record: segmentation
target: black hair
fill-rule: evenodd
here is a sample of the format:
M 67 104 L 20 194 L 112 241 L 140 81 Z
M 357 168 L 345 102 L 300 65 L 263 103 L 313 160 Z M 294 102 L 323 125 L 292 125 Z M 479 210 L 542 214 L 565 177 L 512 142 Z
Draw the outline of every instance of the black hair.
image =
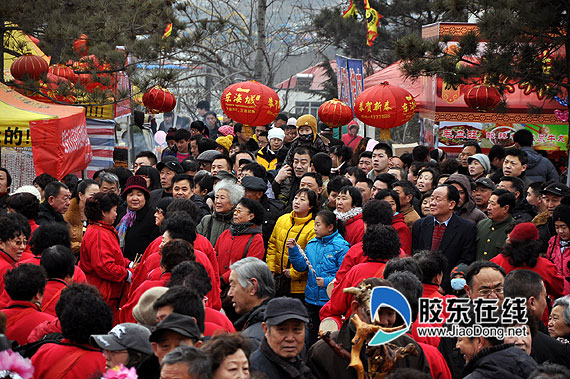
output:
M 99 188 L 99 183 L 96 181 L 92 179 L 83 179 L 82 181 L 77 184 L 76 190 L 73 197 L 79 200 L 79 195 L 80 193 L 84 195 L 87 190 L 90 186 L 95 185 Z
M 215 141 L 208 138 L 202 138 L 202 139 L 198 141 L 198 149 L 199 153 L 202 153 L 209 150 L 214 150 L 216 149 L 218 145 Z
M 393 287 L 402 293 L 410 306 L 412 313 L 412 321 L 415 321 L 417 317 L 419 308 L 419 298 L 422 297 L 423 289 L 422 283 L 413 273 L 404 271 L 396 271 L 387 276 L 384 274 L 387 280 L 391 283 Z
M 188 158 L 179 163 L 182 165 L 184 172 L 186 172 L 190 171 L 195 172 L 199 171 L 200 167 L 200 164 L 197 160 Z
M 362 158 L 367 158 L 371 159 L 372 157 L 372 152 L 370 151 L 365 151 L 361 152 L 359 156 L 359 161 Z
M 506 154 L 506 148 L 500 145 L 494 145 L 490 150 L 488 156 L 491 163 L 496 158 L 501 159 L 505 158 Z
M 433 191 L 430 190 L 422 194 L 419 201 L 419 212 L 418 212 L 420 216 L 424 217 L 427 215 L 424 215 L 421 209 L 421 206 L 423 202 L 425 199 L 430 197 L 433 195 Z
M 12 178 L 10 174 L 6 168 L 2 167 L 0 167 L 0 171 L 2 171 L 6 174 L 7 180 L 7 188 L 9 189 L 12 183 Z
M 476 148 L 476 153 L 482 153 L 482 151 L 480 145 L 477 141 L 471 140 L 467 140 L 469 141 L 465 141 L 464 145 L 463 143 L 463 148 L 467 147 L 472 146 Z
M 514 142 L 519 144 L 521 147 L 525 147 L 525 146 L 529 147 L 533 145 L 533 135 L 529 130 L 525 129 L 522 129 L 515 132 L 512 137 Z
M 200 218 L 200 211 L 194 201 L 187 199 L 181 199 L 177 198 L 173 199 L 167 207 L 166 214 L 166 219 L 170 218 L 176 214 L 183 216 L 181 217 L 190 218 L 195 224 Z
M 265 219 L 265 210 L 262 205 L 258 201 L 243 197 L 238 203 L 248 209 L 250 213 L 252 213 L 255 217 L 250 221 L 255 225 L 262 225 Z
M 275 121 L 277 120 L 281 120 L 286 122 L 288 121 L 288 117 L 287 114 L 283 113 L 279 113 L 277 116 Z
M 559 364 L 549 363 L 543 363 L 538 366 L 534 371 L 532 371 L 528 377 L 528 379 L 570 379 L 570 370 L 566 367 Z
M 133 174 L 130 170 L 124 167 L 112 167 L 105 170 L 106 172 L 115 174 L 119 179 L 119 184 L 121 189 L 124 189 L 127 181 Z
M 352 207 L 362 207 L 362 195 L 360 191 L 355 187 L 351 185 L 352 186 L 346 186 L 340 189 L 339 194 L 347 194 L 351 196 L 352 202 Z
M 508 213 L 511 214 L 514 209 L 516 201 L 516 198 L 514 194 L 509 191 L 505 189 L 496 189 L 492 191 L 492 195 L 496 195 L 498 197 L 497 202 L 501 207 L 509 206 Z
M 416 190 L 413 184 L 407 180 L 400 180 L 402 181 L 397 181 L 392 184 L 392 189 L 396 187 L 402 187 L 403 191 L 407 197 L 408 194 L 409 195 L 415 195 L 416 191 Z
M 293 156 L 297 154 L 300 155 L 308 155 L 312 158 L 313 153 L 312 153 L 310 149 L 306 147 L 297 147 L 294 151 L 294 152 Z
M 79 177 L 78 179 L 77 175 L 71 173 L 66 175 L 62 178 L 62 182 L 68 187 L 72 197 L 76 197 L 77 195 L 77 188 L 79 181 Z
M 313 214 L 312 215 L 313 220 L 314 218 L 319 211 L 320 206 L 318 201 L 318 197 L 316 193 L 313 191 L 307 188 L 301 188 L 295 193 L 295 197 L 303 193 L 306 193 L 307 198 L 309 202 L 310 207 L 309 214 Z M 358 194 L 360 195 L 360 193 L 358 190 Z
M 322 187 L 323 183 L 322 177 L 319 173 L 315 172 L 308 172 L 304 174 L 303 174 L 301 178 L 302 179 L 305 177 L 310 177 L 314 178 L 316 182 L 318 187 Z
M 61 182 L 57 181 L 52 181 L 47 184 L 44 190 L 44 198 L 46 203 L 47 203 L 50 197 L 57 197 L 62 189 L 68 189 L 67 185 Z
M 441 162 L 439 166 L 440 170 L 439 170 L 441 174 L 450 175 L 458 171 L 459 165 L 460 167 L 460 163 L 458 160 L 454 159 L 448 159 L 442 162 Z
M 72 343 L 85 344 L 89 344 L 90 335 L 105 334 L 112 328 L 113 322 L 113 314 L 110 307 L 101 297 L 91 285 L 83 284 L 73 283 L 62 291 L 56 307 L 56 313 L 60 321 L 63 337 L 69 339 Z
M 404 257 L 402 258 L 396 257 L 391 259 L 387 262 L 383 272 L 383 276 L 386 277 L 390 276 L 394 272 L 401 271 L 405 272 L 409 272 L 413 274 L 419 281 L 423 281 L 423 275 L 421 270 L 417 261 L 411 257 Z
M 343 162 L 348 162 L 352 159 L 353 153 L 352 149 L 344 145 L 335 145 L 330 148 L 330 153 L 333 154 L 342 159 Z
M 397 182 L 397 181 L 396 177 L 391 174 L 387 173 L 381 173 L 383 174 L 379 174 L 374 180 L 375 181 L 380 181 L 386 184 L 389 188 L 392 187 L 393 183 Z
M 532 241 L 527 240 L 523 241 L 515 240 L 510 240 L 510 243 L 507 243 L 502 246 L 501 251 L 502 255 L 508 258 L 509 263 L 515 267 L 519 267 L 526 265 L 532 268 L 536 266 L 542 247 L 542 243 L 539 241 Z M 570 207 L 568 207 L 567 211 L 570 211 Z
M 51 182 L 57 181 L 57 179 L 51 175 L 47 173 L 42 173 L 33 180 L 32 184 L 39 186 L 42 190 L 45 190 L 45 187 Z
M 239 132 L 241 133 L 243 129 L 243 127 L 244 125 L 241 123 L 235 123 L 234 126 L 234 134 Z
M 7 271 L 4 275 L 4 283 L 6 291 L 12 300 L 17 301 L 31 301 L 35 295 L 44 293 L 45 288 L 47 281 L 46 273 L 43 267 L 30 263 L 22 264 L 14 268 Z
M 135 156 L 135 160 L 138 158 L 143 157 L 148 158 L 151 164 L 151 166 L 155 166 L 157 164 L 158 160 L 156 156 L 153 152 L 149 151 L 141 151 Z
M 425 162 L 430 155 L 429 147 L 424 145 L 418 145 L 413 148 L 412 153 L 413 161 L 420 162 Z
M 34 232 L 29 242 L 30 248 L 34 255 L 39 256 L 43 253 L 44 250 L 52 246 L 61 245 L 67 248 L 71 249 L 71 239 L 69 229 L 66 225 L 59 223 L 46 223 L 39 226 Z
M 386 225 L 392 225 L 393 217 L 393 212 L 391 207 L 389 203 L 385 201 L 373 199 L 371 199 L 366 203 L 364 205 L 362 211 L 362 220 L 367 226 L 379 224 Z
M 190 131 L 186 129 L 178 129 L 174 134 L 173 139 L 177 142 L 181 140 L 185 140 L 187 141 L 190 139 L 191 135 Z
M 518 297 L 528 299 L 531 297 L 539 298 L 544 286 L 542 277 L 536 272 L 524 269 L 512 270 L 505 278 L 504 289 L 504 296 L 514 298 Z
M 266 178 L 266 169 L 262 165 L 257 162 L 250 162 L 241 168 L 242 172 L 247 171 L 251 171 L 255 177 L 261 178 L 261 179 L 265 180 Z
M 235 165 L 238 153 L 239 154 L 247 154 L 250 158 L 248 163 L 252 162 L 256 162 L 256 160 L 252 152 L 243 149 L 238 152 L 235 153 L 230 157 L 232 161 L 232 166 Z M 238 165 L 242 165 L 241 164 L 240 162 L 244 159 L 243 158 L 238 162 Z
M 346 171 L 346 174 L 350 176 L 354 176 L 356 178 L 356 182 L 357 182 L 366 178 L 367 178 L 367 176 L 365 172 L 357 167 L 358 166 L 351 166 L 353 167 L 348 167 Z
M 523 180 L 518 177 L 508 176 L 504 176 L 500 178 L 500 181 L 506 181 L 511 183 L 513 188 L 517 192 L 519 192 L 519 196 L 522 198 L 523 197 L 525 193 L 524 188 L 525 190 L 525 185 Z
M 398 212 L 400 211 L 400 207 L 399 194 L 395 191 L 392 189 L 383 189 L 379 191 L 378 191 L 376 195 L 375 194 L 375 199 L 380 200 L 384 200 L 386 197 L 391 196 L 394 201 L 396 205 L 396 211 Z
M 204 345 L 201 349 L 209 353 L 212 363 L 212 372 L 215 372 L 220 366 L 226 357 L 234 354 L 240 350 L 242 350 L 248 359 L 251 352 L 251 345 L 247 337 L 237 334 L 220 334 L 215 336 Z
M 6 199 L 6 206 L 11 209 L 20 214 L 21 214 L 29 220 L 35 220 L 38 216 L 40 208 L 40 203 L 37 197 L 30 193 L 24 192 L 13 194 Z
M 200 186 L 200 190 L 206 190 L 208 194 L 211 190 L 212 192 L 214 184 L 214 180 L 212 176 L 210 175 L 203 175 L 199 180 L 195 182 L 195 186 Z
M 141 166 L 137 168 L 136 175 L 147 176 L 150 180 L 150 184 L 148 188 L 146 188 L 150 191 L 161 188 L 160 179 L 160 175 L 159 171 L 155 168 L 150 166 Z
M 365 183 L 369 189 L 372 189 L 373 187 L 373 181 L 367 178 L 363 179 L 360 179 L 354 184 L 359 183 Z
M 168 217 L 162 222 L 161 227 L 161 233 L 168 232 L 171 239 L 181 239 L 193 244 L 196 238 L 196 227 L 192 219 L 189 219 L 185 214 L 178 212 L 171 212 L 167 211 Z M 170 209 L 174 201 L 167 207 Z
M 316 172 L 323 176 L 330 176 L 331 171 L 332 167 L 332 160 L 330 155 L 324 152 L 318 152 L 311 158 L 311 162 Z
M 528 185 L 528 188 L 533 190 L 534 193 L 540 195 L 542 191 L 545 187 L 545 182 L 535 181 L 537 182 L 533 182 Z
M 190 125 L 190 129 L 195 129 L 199 131 L 201 132 L 199 133 L 204 133 L 206 128 L 205 124 L 200 120 L 194 120 Z
M 411 153 L 407 152 L 405 152 L 399 156 L 399 159 L 404 163 L 404 167 L 402 168 L 410 168 L 410 167 L 413 162 L 413 157 Z
M 363 255 L 368 257 L 371 260 L 387 260 L 399 256 L 401 246 L 399 237 L 397 231 L 392 226 L 378 225 L 374 225 L 368 226 L 363 236 L 362 243 L 363 241 Z
M 456 187 L 450 184 L 443 184 L 438 186 L 439 189 L 439 187 L 443 187 L 447 188 L 447 193 L 446 197 L 449 202 L 454 201 L 455 205 L 454 209 L 456 209 L 458 206 L 460 198 L 459 192 Z
M 226 155 L 221 154 L 216 156 L 215 156 L 212 161 L 212 162 L 216 160 L 224 160 L 228 166 L 228 172 L 232 172 L 233 163 L 231 158 Z
M 197 103 L 196 108 L 205 109 L 206 111 L 210 111 L 210 105 L 209 101 L 205 100 L 201 100 Z M 195 120 L 194 122 L 196 122 Z
M 501 266 L 489 261 L 479 260 L 470 264 L 465 272 L 464 279 L 465 277 L 466 283 L 471 287 L 474 276 L 478 275 L 480 271 L 484 268 L 492 268 L 500 272 L 505 277 L 505 270 Z
M 505 156 L 514 156 L 518 158 L 521 164 L 522 165 L 526 165 L 528 162 L 528 157 L 527 153 L 517 148 L 510 148 L 505 151 Z
M 413 258 L 417 261 L 423 277 L 423 283 L 428 284 L 435 284 L 434 280 L 436 276 L 445 272 L 447 265 L 447 259 L 443 253 L 436 251 L 423 250 L 421 251 L 414 252 Z
M 336 192 L 338 193 L 343 187 L 352 185 L 351 181 L 347 178 L 343 176 L 336 176 L 329 180 L 329 181 L 327 185 L 327 191 L 330 195 L 331 192 Z
M 185 286 L 175 286 L 170 288 L 154 302 L 153 307 L 156 310 L 165 306 L 171 306 L 174 313 L 189 316 L 194 318 L 200 331 L 203 333 L 205 328 L 205 311 L 203 303 L 203 297 L 196 291 Z
M 176 182 L 187 180 L 190 186 L 190 188 L 194 188 L 195 185 L 193 177 L 185 173 L 181 173 L 175 175 L 172 180 L 172 185 L 173 187 Z
M 389 158 L 393 157 L 393 151 L 391 146 L 387 143 L 383 142 L 380 142 L 374 146 L 373 151 L 378 150 L 384 150 L 386 154 Z
M 66 276 L 73 277 L 75 269 L 75 257 L 72 252 L 68 247 L 61 245 L 54 245 L 44 250 L 41 255 L 40 265 L 45 269 L 48 278 L 52 278 L 65 279 Z
M 337 230 L 337 222 L 336 215 L 331 211 L 327 210 L 323 210 L 319 212 L 318 212 L 316 216 L 320 217 L 327 226 L 332 225 L 333 227 L 333 232 Z
M 429 167 L 424 167 L 419 170 L 418 173 L 418 177 L 424 172 L 428 172 L 432 174 L 432 181 L 431 179 L 432 184 L 432 188 L 435 189 L 438 183 L 439 173 L 435 168 L 431 167 L 427 166 Z
M 434 149 L 430 151 L 430 156 L 432 160 L 433 158 L 436 162 L 440 162 L 447 157 L 447 153 L 444 151 L 440 149 Z
M 191 260 L 196 260 L 196 259 L 193 247 L 186 240 L 175 239 L 171 240 L 162 246 L 160 250 L 161 254 L 160 266 L 163 267 L 165 272 L 171 272 L 174 267 L 180 263 Z
M 174 267 L 171 273 L 171 277 L 167 285 L 170 288 L 176 286 L 185 286 L 194 290 L 203 298 L 205 296 L 212 290 L 212 282 L 205 268 L 201 263 L 194 261 L 185 261 Z
M 27 240 L 30 236 L 31 232 L 31 228 L 27 219 L 22 215 L 18 213 L 10 213 L 0 217 L 0 241 L 5 242 L 9 240 L 23 235 Z
M 95 194 L 92 198 L 86 201 L 84 213 L 88 221 L 93 222 L 97 222 L 102 220 L 103 216 L 103 212 L 109 212 L 113 207 L 118 206 L 121 202 L 120 197 L 114 193 L 104 193 L 100 192 Z

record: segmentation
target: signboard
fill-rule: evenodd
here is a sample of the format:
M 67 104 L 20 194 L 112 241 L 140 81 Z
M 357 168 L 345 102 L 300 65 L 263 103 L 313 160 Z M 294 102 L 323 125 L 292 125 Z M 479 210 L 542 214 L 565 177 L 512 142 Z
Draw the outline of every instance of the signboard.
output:
M 337 55 L 336 57 L 337 71 L 337 76 L 338 98 L 353 108 L 354 102 L 357 97 L 364 89 L 363 74 L 363 62 L 359 59 L 352 59 Z

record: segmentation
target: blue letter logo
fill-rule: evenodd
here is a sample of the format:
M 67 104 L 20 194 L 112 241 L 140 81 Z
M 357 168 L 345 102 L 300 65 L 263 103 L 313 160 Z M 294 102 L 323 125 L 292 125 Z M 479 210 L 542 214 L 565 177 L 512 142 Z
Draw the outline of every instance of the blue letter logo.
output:
M 389 287 L 380 286 L 373 288 L 370 300 L 370 319 L 373 321 L 379 308 L 387 306 L 394 309 L 402 318 L 406 324 L 406 326 L 399 330 L 389 333 L 379 330 L 368 344 L 370 346 L 378 346 L 389 342 L 406 333 L 411 324 L 411 308 L 406 298 L 396 289 Z

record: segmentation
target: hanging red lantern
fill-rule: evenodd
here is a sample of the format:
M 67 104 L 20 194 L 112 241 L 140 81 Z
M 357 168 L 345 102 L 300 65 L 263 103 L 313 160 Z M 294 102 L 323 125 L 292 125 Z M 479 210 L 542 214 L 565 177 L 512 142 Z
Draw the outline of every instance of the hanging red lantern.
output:
M 280 111 L 280 101 L 276 92 L 270 88 L 256 81 L 248 81 L 233 84 L 227 87 L 224 91 L 221 98 L 221 105 L 224 112 L 230 119 L 248 126 L 260 126 L 269 124 L 275 120 Z
M 47 72 L 49 67 L 47 62 L 42 58 L 36 55 L 24 55 L 19 57 L 14 61 L 10 67 L 10 71 L 13 77 L 18 80 L 22 80 L 28 78 L 36 80 L 40 79 L 41 75 Z
M 72 45 L 73 47 L 74 52 L 80 57 L 85 56 L 88 54 L 88 39 L 87 35 L 83 34 L 81 34 L 78 39 L 75 40 Z
M 354 117 L 351 107 L 336 98 L 325 102 L 319 107 L 318 114 L 319 119 L 324 123 L 330 127 L 335 128 L 346 125 L 355 118 Z
M 68 80 L 72 82 L 76 82 L 79 78 L 77 74 L 75 74 L 73 70 L 69 67 L 65 65 L 61 64 L 56 64 L 58 65 L 53 65 L 49 66 L 48 74 L 49 73 Z
M 476 85 L 471 88 L 465 93 L 464 98 L 465 103 L 471 108 L 481 112 L 485 112 L 489 111 L 493 109 L 500 103 L 501 99 L 500 93 L 496 87 L 490 86 L 486 84 L 479 84 L 481 85 Z
M 357 118 L 367 125 L 382 129 L 380 136 L 383 139 L 389 139 L 389 129 L 404 124 L 412 118 L 415 112 L 416 107 L 416 103 L 412 95 L 406 90 L 400 87 L 384 82 L 368 89 L 362 92 L 356 99 L 354 103 L 354 112 Z
M 172 111 L 176 105 L 176 100 L 173 94 L 169 91 L 159 86 L 155 86 L 146 92 L 143 96 L 143 103 L 147 109 L 151 113 L 164 113 Z

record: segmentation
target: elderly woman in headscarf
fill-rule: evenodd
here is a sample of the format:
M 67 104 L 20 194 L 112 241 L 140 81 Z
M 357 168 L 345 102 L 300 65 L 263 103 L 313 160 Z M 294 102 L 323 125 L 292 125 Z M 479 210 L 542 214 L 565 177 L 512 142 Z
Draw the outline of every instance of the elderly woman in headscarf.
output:
M 207 238 L 214 247 L 218 238 L 222 233 L 232 225 L 233 211 L 235 207 L 244 195 L 244 188 L 240 185 L 229 179 L 225 179 L 218 182 L 214 187 L 215 198 L 214 203 L 214 210 L 213 214 L 204 216 L 197 227 L 197 232 Z

